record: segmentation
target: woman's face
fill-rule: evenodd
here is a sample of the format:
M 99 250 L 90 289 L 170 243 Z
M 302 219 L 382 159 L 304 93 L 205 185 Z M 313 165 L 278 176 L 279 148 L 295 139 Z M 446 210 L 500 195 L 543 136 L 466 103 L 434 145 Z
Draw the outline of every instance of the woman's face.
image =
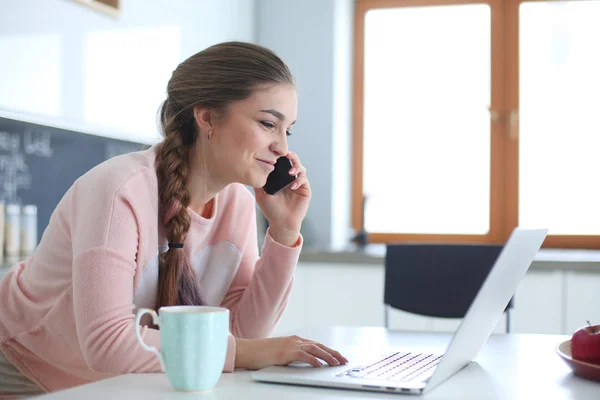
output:
M 295 88 L 289 85 L 277 84 L 255 90 L 251 96 L 243 100 L 231 103 L 225 115 L 212 121 L 212 135 L 210 141 L 206 142 L 210 148 L 211 166 L 218 175 L 219 179 L 227 183 L 237 182 L 254 187 L 262 187 L 266 182 L 267 176 L 274 168 L 273 166 L 278 158 L 288 153 L 287 137 L 296 120 L 297 112 L 297 97 Z

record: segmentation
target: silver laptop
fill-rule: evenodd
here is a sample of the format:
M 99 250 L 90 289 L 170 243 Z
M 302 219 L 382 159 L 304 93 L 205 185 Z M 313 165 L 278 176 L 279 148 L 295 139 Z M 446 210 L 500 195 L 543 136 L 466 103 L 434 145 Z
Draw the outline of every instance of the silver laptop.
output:
M 528 229 L 516 228 L 512 233 L 443 355 L 439 355 L 407 350 L 394 352 L 372 364 L 366 365 L 355 365 L 351 363 L 343 367 L 327 368 L 315 368 L 271 367 L 251 373 L 252 378 L 257 381 L 387 392 L 387 393 L 422 394 L 440 384 L 470 363 L 483 346 L 495 327 L 511 297 L 512 297 L 547 235 L 547 229 Z

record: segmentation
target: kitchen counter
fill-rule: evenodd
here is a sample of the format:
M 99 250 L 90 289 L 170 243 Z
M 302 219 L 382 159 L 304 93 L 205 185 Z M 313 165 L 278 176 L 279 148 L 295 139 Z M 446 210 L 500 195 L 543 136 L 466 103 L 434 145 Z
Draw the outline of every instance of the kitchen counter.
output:
M 343 266 L 348 264 L 357 265 L 367 265 L 379 266 L 383 265 L 385 256 L 385 244 L 370 244 L 362 248 L 354 245 L 350 245 L 344 248 L 304 248 L 300 256 L 300 264 L 315 264 L 322 263 Z M 583 272 L 600 272 L 600 250 L 549 249 L 541 249 L 536 256 L 530 270 L 553 270 Z M 12 264 L 0 264 L 0 279 L 9 270 Z
M 383 265 L 384 261 L 386 248 L 384 244 L 369 244 L 364 247 L 359 247 L 355 245 L 351 245 L 341 248 L 304 248 L 299 259 L 301 263 L 319 263 L 338 264 L 342 266 L 346 264 L 361 265 Z M 588 272 L 600 272 L 600 250 L 553 249 L 541 249 L 537 254 L 530 269 L 536 270 L 537 269 Z

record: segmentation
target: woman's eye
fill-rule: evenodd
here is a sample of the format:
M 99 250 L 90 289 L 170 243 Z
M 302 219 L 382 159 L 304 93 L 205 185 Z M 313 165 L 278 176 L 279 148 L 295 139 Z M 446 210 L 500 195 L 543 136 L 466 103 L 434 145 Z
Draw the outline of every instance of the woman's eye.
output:
M 261 124 L 265 127 L 269 129 L 275 129 L 275 124 L 271 123 L 273 122 L 265 121 L 260 121 Z M 286 133 L 287 136 L 291 136 L 292 134 L 293 133 L 289 130 L 287 130 Z
M 268 121 L 260 121 L 261 124 L 266 127 L 271 129 L 275 127 L 274 124 Z

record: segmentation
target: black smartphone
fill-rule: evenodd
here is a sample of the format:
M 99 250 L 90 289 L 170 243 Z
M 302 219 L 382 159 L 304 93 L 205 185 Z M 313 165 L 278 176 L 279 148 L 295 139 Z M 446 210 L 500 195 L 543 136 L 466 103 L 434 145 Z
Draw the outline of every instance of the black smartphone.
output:
M 297 175 L 290 175 L 289 172 L 292 167 L 292 162 L 286 157 L 285 156 L 278 158 L 274 166 L 274 169 L 268 176 L 266 183 L 263 188 L 267 194 L 274 195 L 278 192 L 286 187 L 294 181 L 297 177 Z

